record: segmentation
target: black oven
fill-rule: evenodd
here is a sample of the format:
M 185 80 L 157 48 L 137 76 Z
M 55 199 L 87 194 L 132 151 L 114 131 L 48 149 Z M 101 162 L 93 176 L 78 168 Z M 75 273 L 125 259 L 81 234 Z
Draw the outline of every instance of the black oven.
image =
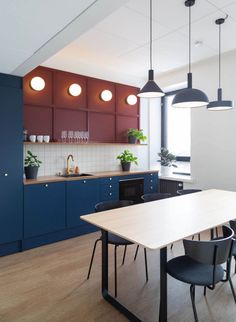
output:
M 119 183 L 119 199 L 122 200 L 132 200 L 135 204 L 142 203 L 142 201 L 141 197 L 144 193 L 144 178 L 131 178 L 133 179 L 128 179 L 120 180 Z

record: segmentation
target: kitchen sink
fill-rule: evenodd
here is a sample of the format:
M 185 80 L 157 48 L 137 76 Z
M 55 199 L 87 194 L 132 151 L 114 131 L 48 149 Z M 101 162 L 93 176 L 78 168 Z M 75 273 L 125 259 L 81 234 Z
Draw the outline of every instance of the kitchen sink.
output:
M 94 176 L 92 174 L 82 173 L 80 174 L 62 174 L 59 176 L 66 178 L 81 177 L 90 176 Z

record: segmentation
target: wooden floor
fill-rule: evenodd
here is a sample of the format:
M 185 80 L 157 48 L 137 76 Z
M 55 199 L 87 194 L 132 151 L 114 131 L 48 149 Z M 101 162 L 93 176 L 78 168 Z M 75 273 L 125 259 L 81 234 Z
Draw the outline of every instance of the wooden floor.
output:
M 99 234 L 95 233 L 53 244 L 5 257 L 0 258 L 0 321 L 9 322 L 125 322 L 128 320 L 102 299 L 100 291 L 101 285 L 101 254 L 99 246 L 96 256 L 90 279 L 86 281 L 86 276 L 94 240 Z M 149 282 L 145 283 L 144 257 L 142 248 L 136 262 L 133 261 L 135 247 L 129 245 L 125 265 L 118 268 L 118 298 L 139 316 L 144 322 L 153 322 L 158 321 L 159 283 L 159 251 L 148 251 Z M 200 321 L 236 322 L 236 307 L 228 283 L 218 285 L 215 291 L 208 291 L 205 299 L 202 288 L 197 288 L 196 301 Z M 168 322 L 187 322 L 194 321 L 191 306 L 189 292 L 189 286 L 168 277 Z M 173 251 L 168 250 L 168 258 L 184 253 L 181 242 L 174 244 Z M 113 293 L 113 248 L 110 247 L 110 288 Z M 122 258 L 122 248 L 119 249 L 119 262 Z M 236 275 L 233 275 L 233 282 L 236 289 Z

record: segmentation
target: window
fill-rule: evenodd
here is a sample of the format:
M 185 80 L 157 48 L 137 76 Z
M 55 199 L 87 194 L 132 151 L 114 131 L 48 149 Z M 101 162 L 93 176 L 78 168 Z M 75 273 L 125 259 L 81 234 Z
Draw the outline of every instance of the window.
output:
M 169 151 L 177 156 L 177 161 L 190 161 L 191 147 L 191 108 L 173 108 L 171 104 L 174 96 L 178 91 L 166 93 L 166 94 L 162 99 L 162 146 L 166 147 Z

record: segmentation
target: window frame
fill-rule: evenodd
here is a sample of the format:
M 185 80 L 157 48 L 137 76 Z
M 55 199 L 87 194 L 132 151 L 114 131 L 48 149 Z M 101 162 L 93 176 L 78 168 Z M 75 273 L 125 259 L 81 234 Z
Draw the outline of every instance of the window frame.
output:
M 168 96 L 176 95 L 179 92 L 183 90 L 183 88 L 181 89 L 176 90 L 168 92 L 167 92 L 164 94 L 166 95 L 161 98 L 161 147 L 167 147 L 167 111 L 165 101 L 165 97 Z M 176 161 L 186 162 L 190 162 L 191 160 L 191 155 L 189 156 L 178 156 L 177 154 L 176 159 Z

